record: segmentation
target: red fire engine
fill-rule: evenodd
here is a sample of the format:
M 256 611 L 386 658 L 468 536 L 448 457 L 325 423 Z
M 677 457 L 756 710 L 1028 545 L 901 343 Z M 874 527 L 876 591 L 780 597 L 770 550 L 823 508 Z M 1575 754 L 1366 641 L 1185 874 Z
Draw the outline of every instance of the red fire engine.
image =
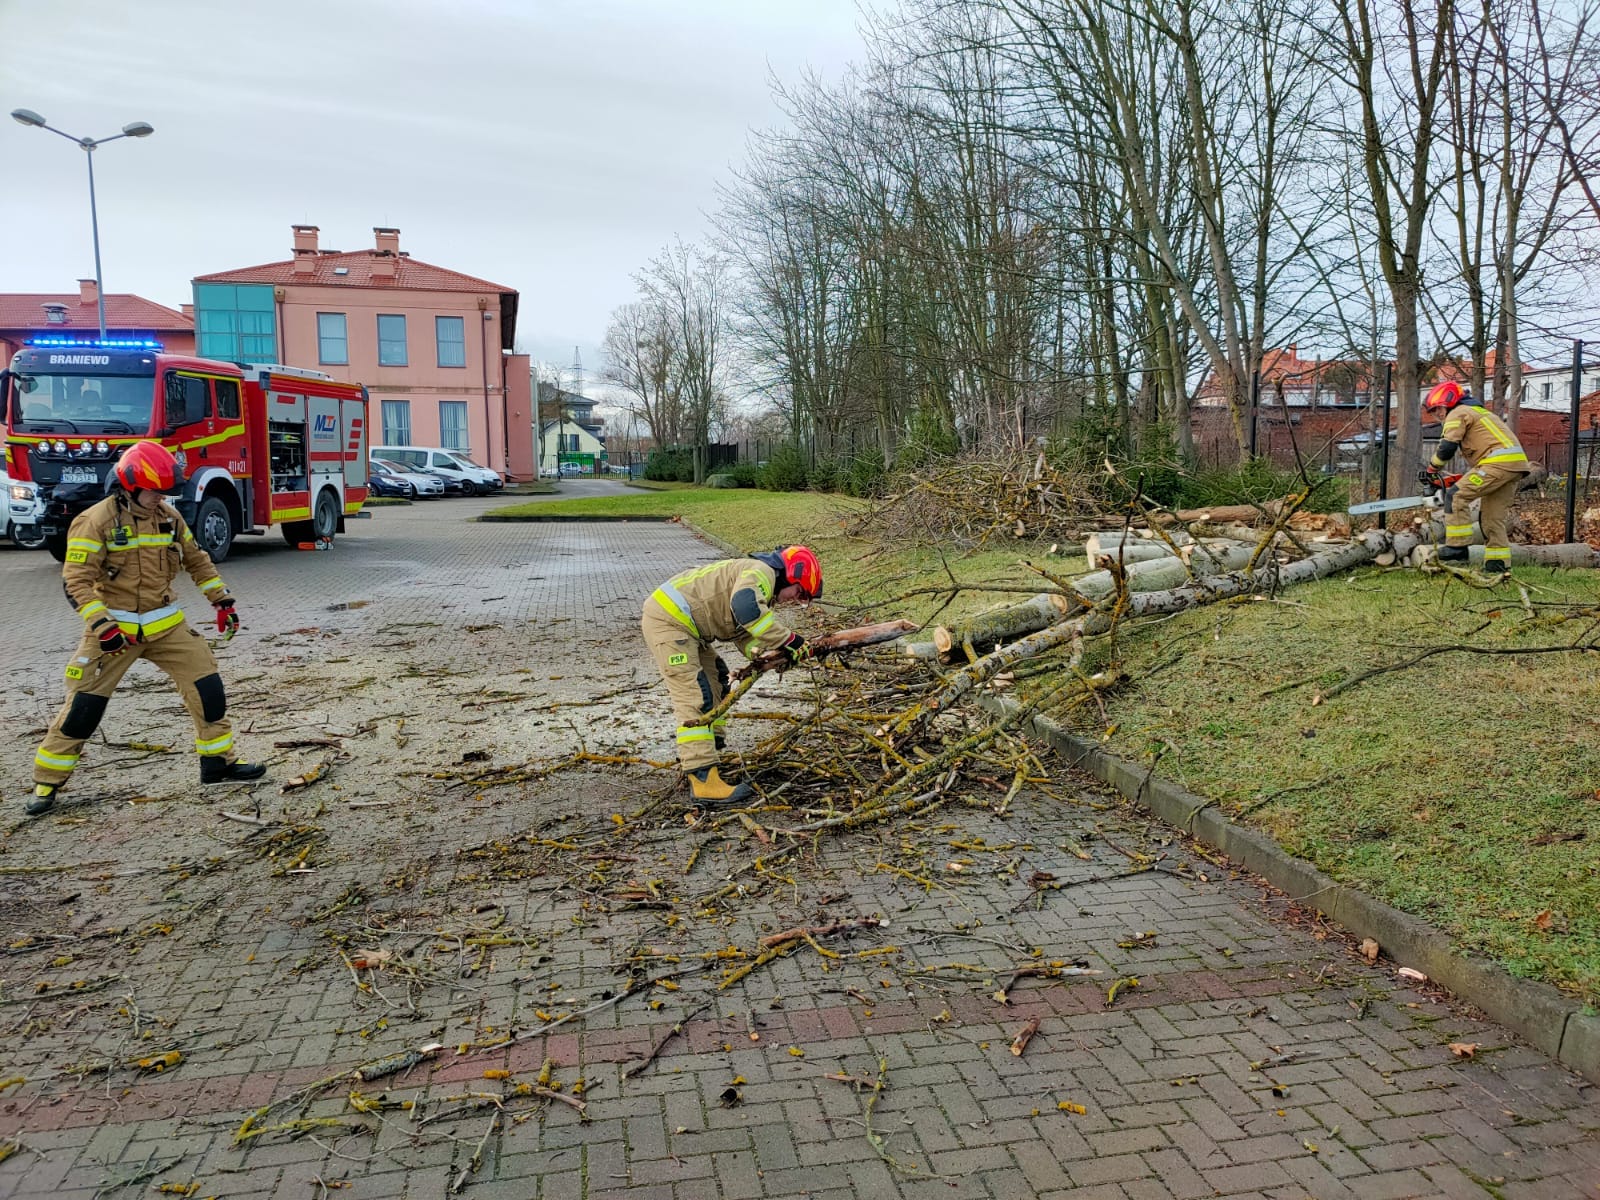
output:
M 238 364 L 163 353 L 158 343 L 117 339 L 99 341 L 41 338 L 29 342 L 0 376 L 0 418 L 6 430 L 5 462 L 11 478 L 35 482 L 46 507 L 41 524 L 51 553 L 62 561 L 71 520 L 105 496 L 112 464 L 129 443 L 157 439 L 175 454 L 187 478 L 175 503 L 214 562 L 224 561 L 237 534 L 258 534 L 278 524 L 290 545 L 331 539 L 368 496 L 367 389 L 316 372 L 277 364 Z

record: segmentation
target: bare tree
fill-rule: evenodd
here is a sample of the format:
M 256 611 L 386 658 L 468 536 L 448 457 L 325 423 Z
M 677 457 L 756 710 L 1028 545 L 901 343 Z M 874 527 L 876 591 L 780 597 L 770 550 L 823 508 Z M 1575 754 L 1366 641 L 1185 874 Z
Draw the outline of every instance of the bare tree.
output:
M 684 384 L 676 368 L 678 356 L 677 332 L 667 307 L 653 301 L 635 301 L 620 306 L 613 313 L 604 338 L 603 378 L 621 388 L 628 398 L 625 408 L 643 422 L 659 448 L 679 444 L 685 435 Z

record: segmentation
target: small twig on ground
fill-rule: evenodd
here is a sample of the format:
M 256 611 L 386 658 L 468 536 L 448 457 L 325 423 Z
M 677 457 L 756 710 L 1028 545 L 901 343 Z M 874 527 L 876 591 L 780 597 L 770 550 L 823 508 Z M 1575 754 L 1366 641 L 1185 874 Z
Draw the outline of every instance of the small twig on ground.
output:
M 469 1177 L 480 1168 L 483 1152 L 489 1138 L 498 1128 L 501 1114 L 498 1109 L 492 1116 L 489 1124 L 480 1140 L 477 1144 L 471 1158 L 456 1178 L 449 1189 L 451 1194 L 458 1194 L 465 1187 Z
M 657 1059 L 667 1044 L 672 1038 L 681 1034 L 685 1025 L 711 1006 L 708 1002 L 702 1004 L 679 1019 L 664 1036 L 659 1039 L 644 1059 L 625 1070 L 621 1077 L 625 1080 L 644 1071 Z

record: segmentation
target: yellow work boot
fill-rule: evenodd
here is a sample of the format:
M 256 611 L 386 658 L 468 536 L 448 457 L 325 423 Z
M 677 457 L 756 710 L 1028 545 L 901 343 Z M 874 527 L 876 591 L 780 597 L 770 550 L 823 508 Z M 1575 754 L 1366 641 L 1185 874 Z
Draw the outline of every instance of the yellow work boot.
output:
M 717 765 L 688 771 L 692 797 L 699 804 L 710 806 L 731 806 L 747 802 L 754 797 L 754 790 L 746 783 L 733 784 L 722 779 Z

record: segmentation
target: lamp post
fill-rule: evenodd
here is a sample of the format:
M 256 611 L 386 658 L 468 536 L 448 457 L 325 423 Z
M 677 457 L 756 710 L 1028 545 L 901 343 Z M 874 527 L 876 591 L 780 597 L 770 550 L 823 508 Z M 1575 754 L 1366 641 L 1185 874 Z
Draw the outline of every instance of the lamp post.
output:
M 78 138 L 48 125 L 43 117 L 33 111 L 19 108 L 11 112 L 12 118 L 23 125 L 41 128 L 67 138 L 85 151 L 88 169 L 98 311 L 99 336 L 103 341 L 106 336 L 105 308 L 93 171 L 93 151 L 101 145 L 124 137 L 141 138 L 148 136 L 155 131 L 149 123 L 141 121 L 125 125 L 119 134 L 100 139 Z

